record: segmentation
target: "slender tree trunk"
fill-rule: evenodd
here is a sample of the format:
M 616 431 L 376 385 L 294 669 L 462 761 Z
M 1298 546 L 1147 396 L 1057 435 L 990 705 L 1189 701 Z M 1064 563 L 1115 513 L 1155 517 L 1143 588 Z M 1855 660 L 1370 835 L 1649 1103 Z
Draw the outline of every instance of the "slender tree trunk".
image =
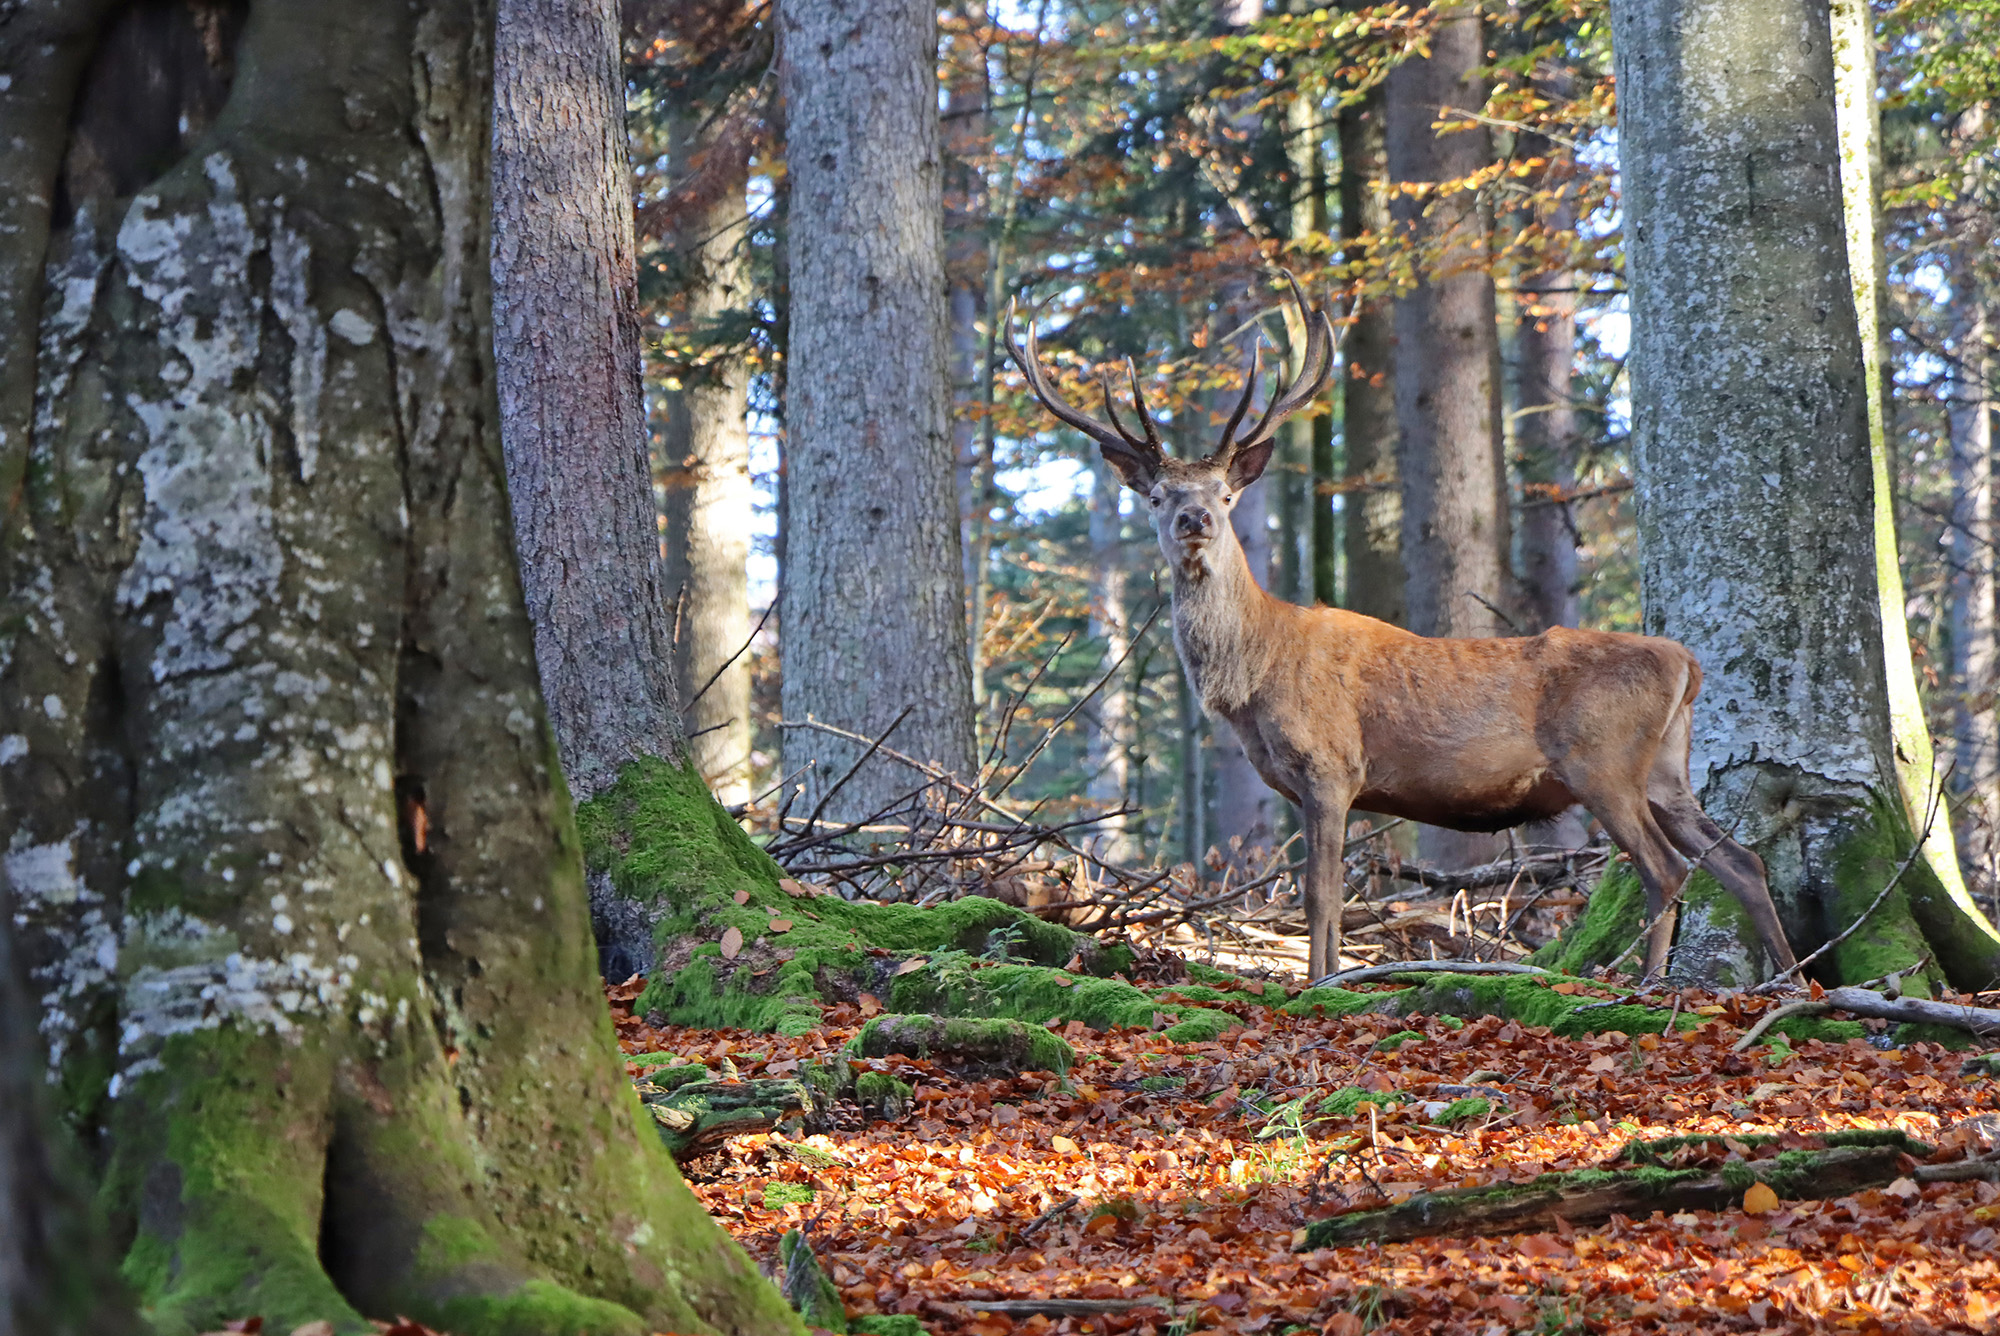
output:
M 1888 438 L 1893 389 L 1886 363 L 1886 273 L 1880 214 L 1880 126 L 1872 13 L 1866 0 L 1833 0 L 1830 17 L 1834 48 L 1836 116 L 1847 252 L 1867 389 L 1867 417 L 1873 493 L 1872 515 L 1893 761 L 1902 801 L 1919 829 L 1943 800 L 1944 778 L 1938 766 L 1912 660 L 1895 517 L 1894 467 Z M 1967 897 L 1950 820 L 1930 820 L 1923 839 L 1926 860 L 1947 889 L 1960 900 Z
M 1249 851 L 1273 846 L 1277 825 L 1277 795 L 1265 782 L 1250 761 L 1234 728 L 1217 718 L 1214 730 L 1215 840 L 1234 861 L 1249 865 Z M 1272 483 L 1267 477 L 1240 492 L 1230 518 L 1252 574 L 1260 587 L 1271 587 L 1272 543 L 1269 521 L 1269 499 Z
M 1402 511 L 1392 302 L 1381 298 L 1361 301 L 1344 341 L 1344 372 L 1340 384 L 1346 492 L 1344 538 L 1346 573 L 1343 607 L 1399 625 L 1406 624 L 1402 543 Z M 1388 176 L 1383 88 L 1379 85 L 1339 112 L 1341 237 L 1348 264 L 1358 263 L 1367 238 L 1386 238 L 1392 225 L 1388 204 Z M 1333 603 L 1336 592 L 1326 583 L 1319 597 Z
M 629 1088 L 594 969 L 578 855 L 514 556 L 495 391 L 488 238 L 494 12 L 484 3 L 254 0 L 240 34 L 178 7 L 129 9 L 88 43 L 73 119 L 0 123 L 0 133 L 65 141 L 1 189 L 70 202 L 42 237 L 0 234 L 10 267 L 46 263 L 34 423 L 7 403 L 6 436 L 29 453 L 0 535 L 0 866 L 67 1118 L 104 1157 L 100 1199 L 129 1250 L 123 1268 L 154 1331 L 194 1333 L 255 1313 L 276 1331 L 319 1320 L 360 1336 L 400 1312 L 457 1332 L 797 1331 L 796 1320 L 686 1191 Z M 178 83 L 141 77 L 154 62 L 233 53 L 220 113 L 199 139 L 158 157 L 106 157 L 120 125 L 176 126 Z M 188 44 L 127 39 L 160 16 L 197 25 Z M 0 71 L 12 71 L 19 29 L 0 24 Z
M 1559 267 L 1525 276 L 1520 283 L 1520 305 L 1515 337 L 1516 393 L 1514 450 L 1520 462 L 1524 494 L 1520 525 L 1523 590 L 1527 630 L 1578 626 L 1578 533 L 1568 497 L 1575 489 L 1577 425 L 1572 384 L 1576 347 L 1577 274 Z M 1576 169 L 1553 142 L 1540 135 L 1522 134 L 1518 147 L 1519 156 L 1549 160 L 1539 185 L 1560 193 L 1547 218 L 1550 230 L 1567 231 L 1577 226 L 1570 178 Z M 1539 81 L 1546 96 L 1568 97 L 1568 78 Z
M 789 722 L 815 718 L 874 737 L 907 710 L 893 747 L 969 777 L 974 767 L 971 689 L 950 431 L 934 7 L 909 0 L 866 6 L 855 0 L 821 0 L 780 8 L 784 50 L 780 85 L 788 107 L 791 294 L 787 412 L 790 531 L 783 609 L 783 710 Z M 784 768 L 815 766 L 808 792 L 822 793 L 854 764 L 861 750 L 808 730 L 786 730 Z M 864 815 L 897 798 L 921 779 L 878 758 L 840 792 L 841 811 Z
M 1949 533 L 1951 670 L 1955 685 L 1953 785 L 1958 796 L 1956 816 L 1959 851 L 1973 892 L 1991 898 L 2000 884 L 2000 723 L 1996 723 L 1995 694 L 2000 685 L 2000 646 L 1996 646 L 1996 582 L 1994 545 L 2000 534 L 1995 524 L 1993 408 L 1990 387 L 1994 370 L 1987 300 L 1975 275 L 1970 247 L 1955 254 L 1952 274 L 1955 362 L 1949 394 L 1952 496 L 1951 528 Z
M 673 661 L 692 757 L 704 780 L 726 805 L 750 798 L 751 704 L 750 655 L 742 651 L 751 631 L 747 572 L 754 516 L 747 417 L 749 373 L 740 358 L 726 357 L 696 373 L 677 390 L 663 391 L 665 419 L 661 442 L 663 592 L 677 615 Z M 726 177 L 729 183 L 709 207 L 691 212 L 674 241 L 690 276 L 685 316 L 697 328 L 749 303 L 743 245 L 745 162 L 732 162 Z M 699 131 L 696 116 L 677 117 L 669 152 L 677 176 L 685 173 L 702 154 L 723 149 Z
M 1470 192 L 1398 196 L 1392 214 L 1419 252 L 1416 286 L 1396 299 L 1394 313 L 1395 400 L 1402 502 L 1402 551 L 1409 627 L 1430 637 L 1504 634 L 1508 627 L 1489 608 L 1511 603 L 1509 508 L 1499 420 L 1498 337 L 1494 282 L 1484 262 L 1487 228 Z M 1387 77 L 1384 112 L 1388 172 L 1399 187 L 1463 180 L 1490 161 L 1490 138 L 1484 127 L 1439 135 L 1431 127 L 1453 109 L 1479 111 L 1486 97 L 1476 71 L 1484 61 L 1483 24 L 1476 5 L 1442 5 L 1429 56 L 1407 60 Z M 1501 845 L 1496 837 L 1427 828 L 1420 835 L 1421 856 L 1437 866 L 1461 866 L 1488 860 Z
M 964 587 L 967 592 L 967 628 L 975 713 L 983 698 L 983 608 L 976 605 L 982 581 L 978 561 L 983 522 L 976 512 L 987 486 L 982 474 L 980 417 L 975 410 L 983 382 L 981 367 L 987 344 L 984 327 L 987 284 L 992 258 L 986 234 L 988 191 L 978 159 L 990 150 L 989 91 L 984 52 L 975 42 L 959 38 L 952 53 L 953 77 L 947 86 L 944 117 L 946 274 L 948 287 L 953 413 L 952 441 L 959 512 Z M 986 20 L 985 4 L 973 0 L 960 6 L 966 22 L 982 26 Z
M 1122 485 L 1111 467 L 1100 458 L 1093 460 L 1090 520 L 1091 574 L 1091 617 L 1087 634 L 1101 646 L 1100 671 L 1111 674 L 1094 699 L 1094 719 L 1087 746 L 1088 798 L 1101 809 L 1123 806 L 1130 800 L 1130 736 L 1133 725 L 1129 674 L 1112 670 L 1126 657 L 1130 644 L 1121 504 Z M 1132 851 L 1125 817 L 1115 817 L 1100 826 L 1099 855 L 1113 862 L 1128 860 Z
M 1333 530 L 1330 497 L 1319 494 L 1319 481 L 1331 481 L 1332 459 L 1318 460 L 1318 438 L 1325 436 L 1330 447 L 1329 420 L 1324 412 L 1296 418 L 1284 426 L 1282 531 L 1285 536 L 1283 597 L 1309 607 L 1316 601 L 1322 535 L 1326 541 L 1326 555 L 1332 557 Z M 1286 140 L 1293 194 L 1288 229 L 1292 246 L 1299 250 L 1327 228 L 1326 181 L 1320 124 L 1322 108 L 1318 82 L 1302 79 L 1286 106 Z M 1288 310 L 1287 324 L 1291 371 L 1296 375 L 1303 350 L 1303 327 L 1295 327 Z M 1320 510 L 1325 509 L 1325 524 L 1320 523 Z
M 1875 550 L 1856 533 L 1873 508 L 1865 367 L 1846 266 L 1833 94 L 1834 68 L 1825 0 L 1778 0 L 1751 8 L 1709 0 L 1621 0 L 1613 9 L 1633 314 L 1633 441 L 1647 629 L 1687 643 L 1708 673 L 1694 716 L 1692 778 L 1709 813 L 1763 856 L 1788 933 L 1801 956 L 1872 905 L 1913 843 L 1894 772 Z M 1830 956 L 1829 976 L 1859 980 L 1911 963 L 1927 949 L 1959 987 L 1981 986 L 2000 968 L 2000 938 L 1919 863 L 1857 934 Z M 1682 915 L 1677 970 L 1742 982 L 1761 968 L 1750 934 L 1710 887 L 1695 885 Z
M 634 231 L 614 4 L 606 0 L 498 0 L 492 176 L 495 216 L 509 221 L 493 235 L 495 361 L 516 539 L 543 686 L 566 780 L 579 801 L 604 790 L 638 756 L 680 761 L 684 747 L 660 557 L 642 396 Z

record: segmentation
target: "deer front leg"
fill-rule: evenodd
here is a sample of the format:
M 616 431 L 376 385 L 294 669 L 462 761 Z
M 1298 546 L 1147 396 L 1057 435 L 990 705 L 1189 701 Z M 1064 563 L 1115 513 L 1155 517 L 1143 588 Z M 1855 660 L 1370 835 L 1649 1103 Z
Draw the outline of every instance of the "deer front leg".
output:
M 1308 981 L 1315 982 L 1338 969 L 1345 884 L 1344 848 L 1349 796 L 1343 794 L 1309 795 L 1304 805 L 1307 853 L 1303 890 L 1308 932 Z

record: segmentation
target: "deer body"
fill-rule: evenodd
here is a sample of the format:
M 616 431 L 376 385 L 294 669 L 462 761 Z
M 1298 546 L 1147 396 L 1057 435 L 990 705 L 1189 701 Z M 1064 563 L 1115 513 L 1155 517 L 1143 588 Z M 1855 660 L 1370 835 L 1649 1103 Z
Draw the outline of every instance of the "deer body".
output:
M 1145 496 L 1162 553 L 1171 568 L 1175 646 L 1206 708 L 1231 723 L 1259 775 L 1303 814 L 1307 847 L 1304 888 L 1312 979 L 1337 968 L 1347 819 L 1355 809 L 1463 830 L 1494 831 L 1556 815 L 1578 803 L 1595 815 L 1639 869 L 1654 927 L 1645 957 L 1649 975 L 1664 969 L 1675 922 L 1670 906 L 1692 860 L 1706 867 L 1740 900 L 1781 969 L 1794 963 L 1757 855 L 1727 837 L 1697 805 L 1688 777 L 1691 709 L 1702 679 L 1697 660 L 1678 642 L 1638 635 L 1557 628 L 1529 638 L 1430 639 L 1349 611 L 1288 605 L 1257 586 L 1225 515 L 1243 489 L 1256 481 L 1270 460 L 1275 425 L 1317 395 L 1331 366 L 1332 334 L 1324 313 L 1309 314 L 1295 283 L 1292 290 L 1310 331 L 1304 371 L 1240 443 L 1233 438 L 1251 398 L 1247 388 L 1215 454 L 1196 461 L 1166 457 L 1133 375 L 1133 394 L 1145 436 L 1126 431 L 1106 386 L 1107 425 L 1063 403 L 1039 370 L 1032 327 L 1026 352 L 1008 345 L 1045 407 L 1094 439 L 1128 486 Z

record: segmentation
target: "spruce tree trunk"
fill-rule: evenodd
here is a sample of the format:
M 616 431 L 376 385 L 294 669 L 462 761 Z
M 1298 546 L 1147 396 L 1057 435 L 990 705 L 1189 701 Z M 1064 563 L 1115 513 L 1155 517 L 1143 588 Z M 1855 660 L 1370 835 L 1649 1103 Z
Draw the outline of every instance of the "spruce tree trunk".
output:
M 1995 524 L 1993 407 L 1989 388 L 1994 371 L 1986 296 L 1976 277 L 1970 247 L 1956 253 L 1952 270 L 1953 348 L 1956 356 L 1949 393 L 1952 507 L 1949 536 L 1951 673 L 1957 692 L 1953 710 L 1955 815 L 1959 851 L 1973 892 L 1990 902 L 2000 884 L 2000 722 L 1996 722 L 1995 693 L 2000 687 L 2000 645 L 1996 645 L 1996 603 L 1999 597 L 1992 544 L 2000 534 Z
M 539 667 L 565 777 L 579 802 L 604 791 L 636 757 L 681 760 L 683 747 L 668 608 L 661 586 L 659 544 L 642 398 L 634 233 L 615 6 L 610 0 L 497 0 L 492 168 L 495 217 L 506 221 L 493 234 L 494 355 L 516 539 Z
M 1418 251 L 1416 285 L 1395 299 L 1393 346 L 1404 585 L 1409 629 L 1427 636 L 1483 636 L 1507 633 L 1508 627 L 1488 608 L 1512 602 L 1510 512 L 1500 431 L 1497 316 L 1493 278 L 1485 264 L 1488 228 L 1472 191 L 1397 195 L 1391 213 Z M 1432 127 L 1454 109 L 1479 112 L 1486 96 L 1476 70 L 1484 62 L 1483 23 L 1477 6 L 1467 3 L 1441 5 L 1428 56 L 1409 59 L 1392 70 L 1386 82 L 1384 112 L 1388 174 L 1398 186 L 1460 181 L 1489 163 L 1492 148 L 1485 127 L 1438 134 Z M 1459 867 L 1488 861 L 1504 844 L 1494 836 L 1425 827 L 1419 834 L 1420 855 L 1434 866 Z
M 992 256 L 986 233 L 988 200 L 985 180 L 977 159 L 991 150 L 985 53 L 973 42 L 961 38 L 952 53 L 953 77 L 947 85 L 943 127 L 946 175 L 944 197 L 952 394 L 952 445 L 959 512 L 962 576 L 967 596 L 967 635 L 975 711 L 979 708 L 984 615 L 974 600 L 982 580 L 977 565 L 983 521 L 975 515 L 987 486 L 981 465 L 981 430 L 975 407 L 983 384 L 982 365 L 986 351 L 985 302 Z M 959 7 L 968 24 L 985 24 L 985 4 L 970 0 Z
M 910 0 L 864 6 L 857 0 L 816 0 L 781 6 L 781 88 L 788 116 L 790 307 L 787 382 L 788 549 L 782 607 L 783 713 L 789 723 L 813 718 L 874 738 L 909 709 L 890 746 L 969 778 L 974 772 L 971 684 L 949 417 L 935 7 Z M 783 764 L 787 773 L 811 763 L 807 800 L 814 801 L 853 766 L 863 748 L 806 729 L 786 729 Z M 922 777 L 878 755 L 842 789 L 834 808 L 848 817 L 874 812 L 923 782 Z
M 747 569 L 754 518 L 747 417 L 749 372 L 740 358 L 722 357 L 664 393 L 665 422 L 662 437 L 662 591 L 679 614 L 673 659 L 693 761 L 720 801 L 729 805 L 749 800 L 752 737 L 750 656 L 743 648 L 752 630 Z M 746 305 L 750 300 L 743 252 L 746 164 L 738 159 L 722 171 L 726 184 L 707 207 L 694 209 L 677 230 L 675 246 L 692 286 L 684 308 L 696 328 Z M 670 153 L 677 174 L 707 153 L 728 151 L 700 129 L 697 113 L 676 119 Z
M 1125 660 L 1130 644 L 1121 504 L 1122 484 L 1110 466 L 1100 457 L 1093 459 L 1090 519 L 1091 573 L 1091 618 L 1087 634 L 1101 645 L 1099 671 L 1110 675 L 1094 699 L 1086 759 L 1089 800 L 1101 810 L 1125 806 L 1130 794 L 1131 675 L 1115 667 Z M 1119 815 L 1099 825 L 1098 856 L 1113 862 L 1127 861 L 1134 852 L 1126 833 L 1127 818 Z
M 1781 0 L 1750 7 L 1712 0 L 1621 0 L 1613 8 L 1633 318 L 1632 395 L 1646 629 L 1687 643 L 1708 674 L 1694 713 L 1692 780 L 1709 814 L 1762 855 L 1789 936 L 1801 956 L 1856 919 L 1887 884 L 1915 837 L 1902 809 L 1893 762 L 1874 547 L 1867 535 L 1873 500 L 1864 367 L 1846 261 L 1833 100 L 1834 73 L 1826 0 Z M 1862 929 L 1828 957 L 1827 977 L 1860 981 L 1909 964 L 1928 948 L 1957 986 L 1980 987 L 2000 969 L 2000 939 L 1918 861 Z M 1745 981 L 1764 968 L 1751 932 L 1704 876 L 1695 880 L 1682 916 L 1675 968 L 1702 978 Z
M 1577 427 L 1572 380 L 1576 349 L 1577 274 L 1556 267 L 1525 276 L 1520 283 L 1520 311 L 1515 337 L 1516 382 L 1515 445 L 1525 491 L 1520 522 L 1523 599 L 1527 630 L 1578 626 L 1578 535 L 1568 496 L 1575 489 Z M 1537 184 L 1559 192 L 1546 220 L 1551 231 L 1572 231 L 1577 224 L 1571 183 L 1575 164 L 1560 156 L 1559 147 L 1544 136 L 1523 133 L 1517 142 L 1517 156 L 1549 160 Z M 1567 76 L 1537 80 L 1540 91 L 1553 100 L 1569 96 Z
M 240 30 L 226 23 L 184 44 L 127 41 L 145 9 L 78 32 L 83 91 L 73 121 L 8 117 L 0 135 L 59 138 L 2 189 L 67 202 L 46 237 L 4 236 L 10 268 L 47 261 L 34 424 L 7 402 L 8 465 L 25 481 L 0 525 L 0 879 L 11 896 L 65 1117 L 102 1156 L 100 1198 L 128 1249 L 123 1269 L 155 1330 L 197 1333 L 254 1313 L 279 1332 L 318 1319 L 358 1336 L 401 1312 L 454 1332 L 797 1331 L 796 1320 L 685 1190 L 626 1082 L 594 966 L 575 833 L 548 725 L 512 541 L 496 402 L 488 243 L 493 9 L 475 0 L 361 0 L 336 12 L 300 0 L 256 0 Z M 230 53 L 220 116 L 164 156 L 120 155 L 120 125 L 178 125 L 181 82 L 144 79 L 130 61 Z M 0 69 L 11 65 L 13 28 L 0 28 Z
M 1341 380 L 1345 494 L 1344 548 L 1346 572 L 1343 606 L 1400 626 L 1406 622 L 1402 544 L 1402 511 L 1394 354 L 1393 306 L 1386 298 L 1362 299 L 1343 342 L 1344 370 Z M 1380 84 L 1339 112 L 1341 237 L 1349 265 L 1360 261 L 1359 246 L 1365 237 L 1386 238 L 1392 223 L 1388 209 L 1384 93 Z M 1320 596 L 1331 603 L 1333 594 L 1323 589 Z

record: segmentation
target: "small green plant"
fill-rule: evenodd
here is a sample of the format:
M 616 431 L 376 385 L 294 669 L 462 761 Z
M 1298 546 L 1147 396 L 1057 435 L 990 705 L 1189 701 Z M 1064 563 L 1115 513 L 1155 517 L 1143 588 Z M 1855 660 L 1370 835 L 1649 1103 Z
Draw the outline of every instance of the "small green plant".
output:
M 1373 1047 L 1375 1051 L 1387 1053 L 1395 1052 L 1408 1042 L 1425 1038 L 1421 1032 L 1413 1030 L 1404 1030 L 1390 1034 L 1377 1042 Z

